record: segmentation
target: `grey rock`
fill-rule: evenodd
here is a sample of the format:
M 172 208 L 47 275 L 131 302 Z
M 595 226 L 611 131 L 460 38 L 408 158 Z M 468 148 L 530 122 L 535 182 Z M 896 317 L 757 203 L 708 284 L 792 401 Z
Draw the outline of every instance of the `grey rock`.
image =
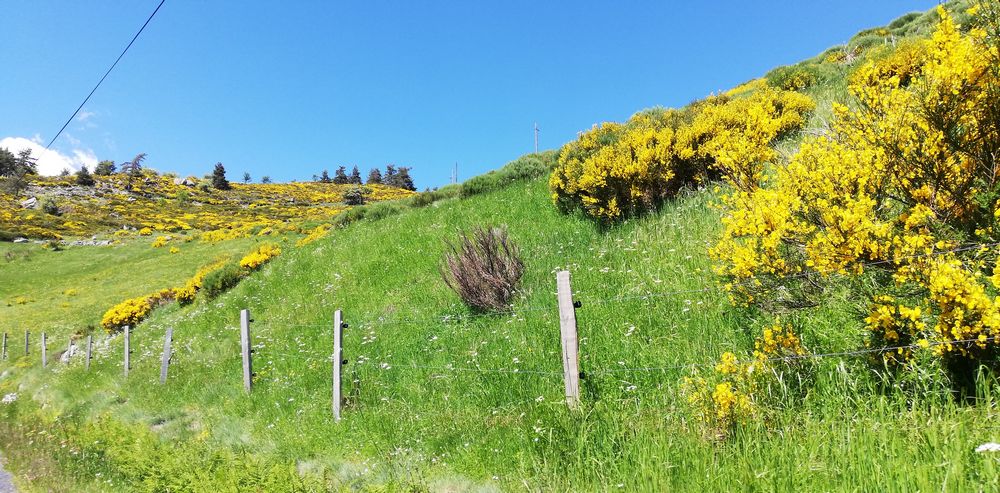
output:
M 18 237 L 13 240 L 13 243 L 27 243 L 29 240 L 26 238 L 22 237 Z
M 61 363 L 68 363 L 70 359 L 74 356 L 79 353 L 79 349 L 76 344 L 71 344 L 68 349 L 68 350 L 62 353 L 59 359 Z
M 20 204 L 23 208 L 30 208 L 32 209 L 37 207 L 38 201 L 36 197 L 31 197 L 31 198 L 21 201 Z

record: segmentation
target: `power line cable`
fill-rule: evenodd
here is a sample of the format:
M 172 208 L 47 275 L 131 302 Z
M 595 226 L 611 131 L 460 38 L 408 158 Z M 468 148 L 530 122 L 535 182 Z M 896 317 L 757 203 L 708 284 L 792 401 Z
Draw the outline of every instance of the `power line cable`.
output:
M 144 30 L 165 2 L 165 0 L 161 0 L 159 4 L 128 44 L 112 65 L 108 69 L 90 92 L 56 134 L 46 145 L 45 150 L 48 151 L 50 147 L 77 115 L 82 108 L 88 101 L 123 57 L 139 36 Z

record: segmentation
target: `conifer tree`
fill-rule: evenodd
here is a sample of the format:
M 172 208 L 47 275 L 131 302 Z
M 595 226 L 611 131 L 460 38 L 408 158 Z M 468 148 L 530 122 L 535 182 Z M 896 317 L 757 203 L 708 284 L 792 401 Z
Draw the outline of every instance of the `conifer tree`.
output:
M 230 184 L 226 178 L 225 173 L 225 168 L 221 162 L 217 162 L 214 168 L 212 175 L 212 184 L 214 188 L 221 190 L 228 190 L 231 188 Z

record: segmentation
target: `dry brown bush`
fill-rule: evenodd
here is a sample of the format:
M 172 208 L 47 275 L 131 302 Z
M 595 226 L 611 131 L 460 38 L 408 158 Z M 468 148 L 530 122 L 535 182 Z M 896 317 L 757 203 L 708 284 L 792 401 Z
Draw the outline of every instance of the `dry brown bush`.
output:
M 457 293 L 468 306 L 477 311 L 494 312 L 508 310 L 524 271 L 524 265 L 520 257 L 518 248 L 509 237 L 505 227 L 479 227 L 475 228 L 471 233 L 461 233 L 456 243 L 445 240 L 446 250 L 441 273 L 446 284 Z

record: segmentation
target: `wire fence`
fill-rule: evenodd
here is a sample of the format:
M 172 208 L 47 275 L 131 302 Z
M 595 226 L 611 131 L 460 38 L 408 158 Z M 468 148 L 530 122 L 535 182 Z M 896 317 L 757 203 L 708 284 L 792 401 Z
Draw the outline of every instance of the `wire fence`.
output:
M 433 373 L 426 378 L 436 378 L 443 374 L 477 374 L 522 378 L 569 379 L 566 368 L 556 369 L 484 366 L 473 361 L 478 353 L 474 348 L 463 354 L 448 353 L 442 348 L 434 350 L 425 347 L 424 352 L 436 359 L 463 363 L 431 364 L 410 358 L 402 359 L 393 356 L 391 352 L 379 355 L 366 355 L 359 351 L 351 351 L 355 356 L 346 360 L 360 368 L 382 371 L 418 370 Z M 326 350 L 317 348 L 314 333 L 288 336 L 287 329 L 314 329 L 318 332 L 328 331 L 334 324 L 330 323 L 285 323 L 278 320 L 255 322 L 253 327 L 266 330 L 257 336 L 251 348 L 260 364 L 270 369 L 288 365 L 292 361 L 303 361 L 312 368 L 318 365 L 339 364 L 332 345 Z M 425 324 L 433 327 L 486 318 L 494 320 L 522 321 L 523 313 L 546 311 L 556 314 L 560 309 L 559 305 L 539 304 L 518 307 L 515 311 L 499 316 L 492 314 L 468 314 L 462 315 L 382 317 L 351 323 L 354 327 L 369 329 L 406 324 Z M 773 356 L 755 361 L 778 362 L 833 358 L 844 359 L 945 346 L 972 347 L 998 341 L 1000 337 L 981 336 L 973 339 L 928 341 L 885 347 L 873 347 L 853 350 Z M 585 359 L 585 366 L 579 374 L 585 379 L 607 376 L 665 373 L 710 368 L 718 365 L 717 360 L 679 362 L 662 366 L 647 366 L 593 367 L 594 359 Z M 721 289 L 718 283 L 696 289 L 653 292 L 641 295 L 624 295 L 601 299 L 585 299 L 586 304 L 606 304 L 678 297 L 684 295 L 717 291 Z M 862 263 L 865 268 L 901 263 L 907 259 L 922 258 L 979 250 L 983 251 L 1000 246 L 999 242 L 961 245 L 953 248 Z M 92 360 L 103 368 L 109 362 L 123 356 L 118 348 L 112 348 L 113 339 L 104 339 L 92 348 L 87 348 L 87 369 Z M 156 340 L 136 347 L 140 354 L 131 360 L 137 364 L 160 360 Z M 83 349 L 70 342 L 61 353 L 49 338 L 53 350 L 50 362 L 62 359 L 71 362 Z M 181 341 L 166 360 L 174 365 L 196 351 L 191 341 Z M 215 341 L 232 341 L 230 332 L 239 331 L 239 326 L 224 326 L 221 334 L 211 335 L 206 338 Z M 3 358 L 9 359 L 17 345 L 16 338 L 4 334 Z M 810 272 L 787 276 L 788 279 L 821 274 Z M 361 345 L 374 341 L 374 336 L 362 336 Z M 29 353 L 29 340 L 25 334 L 25 356 Z M 504 340 L 512 341 L 508 331 Z M 749 281 L 743 285 L 752 286 L 754 281 Z M 748 363 L 752 360 L 743 360 L 736 363 Z M 495 335 L 506 332 L 494 330 Z

